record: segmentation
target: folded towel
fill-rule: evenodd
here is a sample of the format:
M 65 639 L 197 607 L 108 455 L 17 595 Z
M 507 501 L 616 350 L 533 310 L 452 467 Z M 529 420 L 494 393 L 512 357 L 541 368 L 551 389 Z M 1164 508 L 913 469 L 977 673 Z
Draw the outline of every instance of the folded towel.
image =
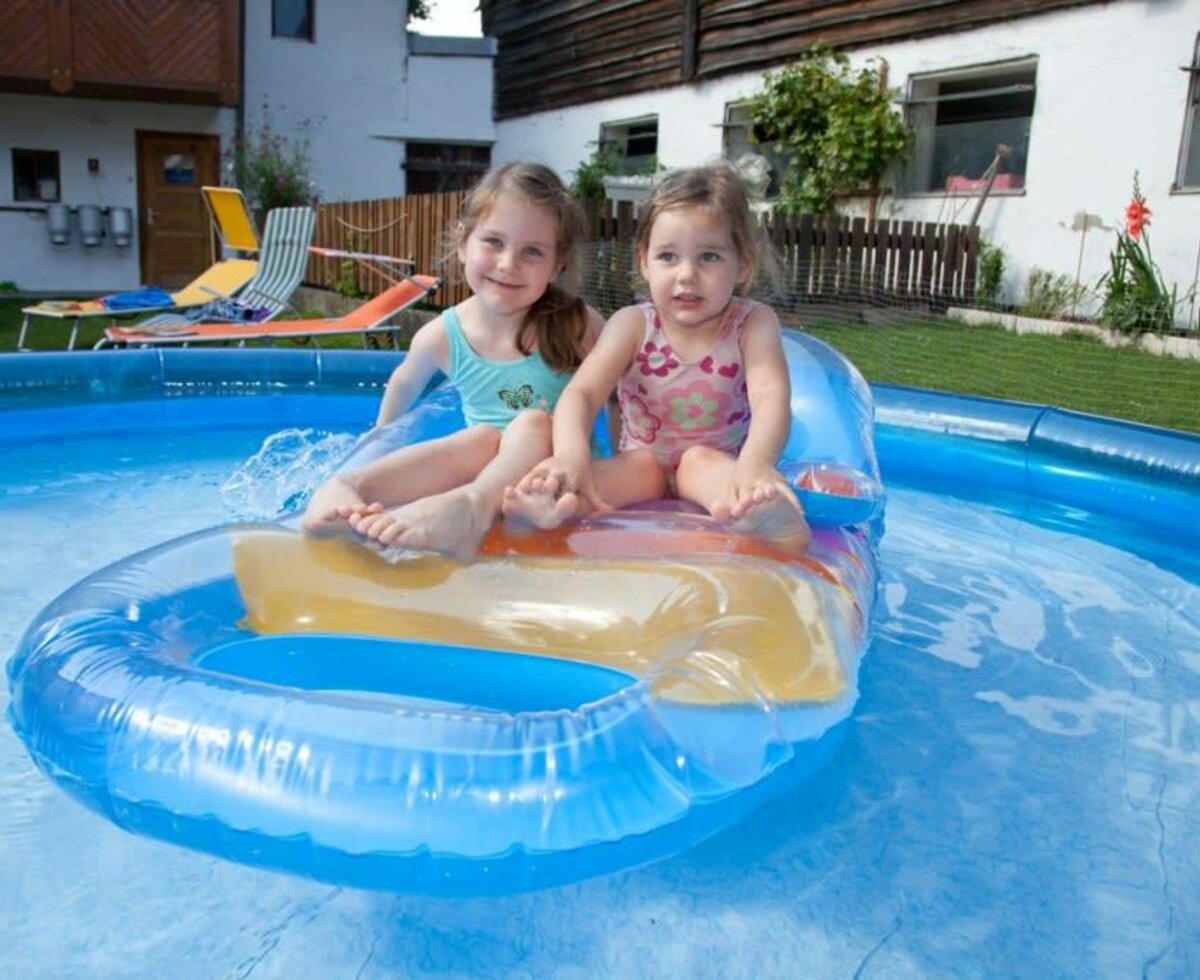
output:
M 166 290 L 153 286 L 149 286 L 136 290 L 100 297 L 105 309 L 116 312 L 124 310 L 137 310 L 170 307 L 175 306 L 173 298 Z

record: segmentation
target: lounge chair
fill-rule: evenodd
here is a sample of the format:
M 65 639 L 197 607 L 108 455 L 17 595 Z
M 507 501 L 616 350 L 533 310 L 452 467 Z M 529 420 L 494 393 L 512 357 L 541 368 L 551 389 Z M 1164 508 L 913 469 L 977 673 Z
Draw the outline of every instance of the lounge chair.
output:
M 214 229 L 221 243 L 221 254 L 235 253 L 256 254 L 259 249 L 258 236 L 241 191 L 232 188 L 202 187 L 201 191 Z M 203 305 L 217 297 L 236 295 L 255 273 L 258 263 L 256 259 L 238 256 L 217 261 L 184 287 L 171 294 L 172 310 L 180 310 Z M 25 350 L 25 340 L 33 318 L 72 322 L 68 349 L 74 349 L 81 321 L 98 318 L 108 318 L 140 315 L 162 311 L 163 307 L 129 308 L 118 311 L 107 308 L 101 299 L 76 301 L 45 301 L 22 309 L 23 319 L 17 343 L 17 350 Z
M 119 326 L 109 327 L 95 349 L 120 344 L 131 346 L 176 345 L 211 342 L 234 342 L 241 346 L 252 340 L 272 341 L 282 339 L 311 337 L 318 345 L 320 337 L 361 333 L 365 346 L 368 335 L 397 329 L 389 322 L 399 313 L 417 302 L 440 285 L 440 280 L 432 276 L 410 275 L 341 317 L 329 319 L 276 320 L 256 323 L 197 323 Z
M 226 294 L 208 297 L 218 309 L 208 314 L 203 306 L 192 316 L 170 313 L 152 316 L 138 323 L 138 328 L 186 326 L 195 322 L 231 321 L 240 322 L 248 318 L 256 322 L 269 321 L 290 307 L 291 297 L 303 279 L 317 215 L 312 207 L 303 206 L 272 209 L 267 216 L 257 269 L 249 281 L 233 296 Z M 230 316 L 228 312 L 230 305 L 248 316 Z

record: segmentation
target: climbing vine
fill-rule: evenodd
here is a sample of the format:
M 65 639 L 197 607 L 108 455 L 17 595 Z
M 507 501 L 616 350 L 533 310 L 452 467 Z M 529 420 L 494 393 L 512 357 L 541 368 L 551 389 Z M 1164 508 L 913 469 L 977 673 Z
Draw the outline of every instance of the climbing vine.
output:
M 775 208 L 787 214 L 806 213 L 824 214 L 834 210 L 839 196 L 876 186 L 888 167 L 906 155 L 912 133 L 892 103 L 896 93 L 882 84 L 880 74 L 872 68 L 851 69 L 847 56 L 816 46 L 799 61 L 764 76 L 764 89 L 751 99 L 754 139 L 791 157 Z

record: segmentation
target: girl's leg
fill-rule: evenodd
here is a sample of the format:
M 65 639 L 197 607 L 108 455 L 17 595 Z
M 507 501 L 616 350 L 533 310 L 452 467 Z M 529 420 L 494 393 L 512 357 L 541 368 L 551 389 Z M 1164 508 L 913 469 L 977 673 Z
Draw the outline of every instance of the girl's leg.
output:
M 529 409 L 519 414 L 504 432 L 494 455 L 471 480 L 436 494 L 378 514 L 369 514 L 351 524 L 356 530 L 381 543 L 398 547 L 438 551 L 462 558 L 471 558 L 498 515 L 505 488 L 516 481 L 550 453 L 551 423 L 548 413 Z
M 305 531 L 317 533 L 344 529 L 351 514 L 367 510 L 375 513 L 467 483 L 476 477 L 496 454 L 501 438 L 497 429 L 481 424 L 445 437 L 398 449 L 357 470 L 333 476 L 317 489 L 310 500 L 300 524 Z
M 596 460 L 591 466 L 597 494 L 614 509 L 662 497 L 667 489 L 666 478 L 660 463 L 649 451 L 639 449 L 619 454 L 613 458 Z M 548 487 L 538 491 L 520 491 L 514 485 L 505 488 L 502 506 L 505 516 L 515 522 L 545 529 L 556 527 L 569 519 L 588 516 L 594 510 L 586 499 L 571 491 L 562 491 L 556 487 Z
M 731 529 L 763 538 L 786 550 L 799 553 L 806 549 L 811 539 L 811 533 L 798 500 L 778 473 L 775 480 L 766 480 L 744 492 L 741 501 L 736 499 L 734 481 L 736 460 L 727 454 L 707 447 L 695 446 L 685 452 L 676 471 L 677 492 L 680 498 L 700 505 L 714 517 L 727 523 Z

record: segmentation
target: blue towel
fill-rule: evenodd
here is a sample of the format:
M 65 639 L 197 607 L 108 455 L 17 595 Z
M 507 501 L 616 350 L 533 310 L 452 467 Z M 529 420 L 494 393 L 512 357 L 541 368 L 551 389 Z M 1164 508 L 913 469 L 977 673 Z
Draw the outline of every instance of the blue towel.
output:
M 112 311 L 131 310 L 137 310 L 170 307 L 175 305 L 172 295 L 162 288 L 154 286 L 146 286 L 141 289 L 108 295 L 100 299 L 106 309 Z

